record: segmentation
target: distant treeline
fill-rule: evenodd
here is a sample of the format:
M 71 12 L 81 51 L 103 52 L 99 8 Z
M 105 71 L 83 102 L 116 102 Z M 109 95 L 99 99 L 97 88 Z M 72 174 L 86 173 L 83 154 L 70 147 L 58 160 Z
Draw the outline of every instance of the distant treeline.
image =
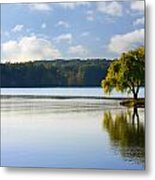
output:
M 102 80 L 105 76 L 107 72 L 107 68 L 108 68 L 111 62 L 110 60 L 102 59 L 95 59 L 83 60 L 75 59 L 73 60 L 65 60 L 43 61 L 39 61 L 20 63 L 16 63 L 12 64 L 10 63 L 0 64 L 0 76 L 1 74 L 0 81 L 1 87 L 95 87 L 100 86 Z

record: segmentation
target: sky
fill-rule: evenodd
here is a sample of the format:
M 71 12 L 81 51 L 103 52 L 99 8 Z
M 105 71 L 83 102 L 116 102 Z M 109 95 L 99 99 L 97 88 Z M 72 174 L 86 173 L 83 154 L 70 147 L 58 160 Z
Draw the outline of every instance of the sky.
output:
M 13 4 L 1 4 L 1 62 L 21 62 L 39 60 L 70 59 L 79 58 L 83 59 L 92 58 L 104 58 L 111 59 L 119 57 L 122 53 L 140 46 L 144 45 L 144 1 L 114 1 L 92 2 L 88 2 L 49 3 Z

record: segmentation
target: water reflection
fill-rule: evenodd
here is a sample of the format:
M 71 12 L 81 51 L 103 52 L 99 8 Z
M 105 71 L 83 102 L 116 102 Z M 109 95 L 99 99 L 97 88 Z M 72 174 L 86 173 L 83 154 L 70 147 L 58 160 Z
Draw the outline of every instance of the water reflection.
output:
M 1 107 L 1 116 L 2 122 L 1 135 L 1 164 L 5 166 L 32 167 L 50 167 L 65 168 L 69 167 L 76 168 L 95 168 L 118 169 L 144 169 L 144 129 L 143 118 L 144 112 L 141 108 L 138 115 L 138 111 L 133 114 L 134 111 L 128 110 L 119 105 L 119 101 L 109 100 L 79 99 L 70 99 L 66 100 L 45 98 L 46 99 L 33 98 L 35 99 L 25 98 L 18 98 L 14 97 L 6 99 L 3 97 Z M 104 120 L 102 118 L 105 111 Z
M 116 150 L 117 148 L 123 158 L 124 159 L 128 161 L 140 163 L 144 163 L 145 159 L 145 134 L 144 123 L 144 119 L 139 117 L 138 110 L 137 108 L 132 109 L 134 110 L 121 111 L 113 113 L 115 112 L 108 111 L 104 112 L 103 123 L 103 127 L 108 133 L 112 147 Z

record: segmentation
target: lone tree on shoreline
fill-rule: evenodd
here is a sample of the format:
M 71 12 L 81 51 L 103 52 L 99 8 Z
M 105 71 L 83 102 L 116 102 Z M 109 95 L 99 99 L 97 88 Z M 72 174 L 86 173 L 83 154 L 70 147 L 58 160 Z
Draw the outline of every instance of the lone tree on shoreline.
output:
M 109 93 L 114 89 L 116 89 L 116 91 L 124 92 L 128 92 L 128 93 L 132 92 L 134 100 L 138 98 L 139 88 L 142 86 L 144 86 L 145 80 L 145 56 L 144 47 L 140 47 L 138 48 L 130 51 L 126 53 L 123 53 L 120 58 L 113 61 L 110 65 L 108 69 L 107 74 L 104 80 L 102 80 L 101 85 L 103 88 L 105 93 Z

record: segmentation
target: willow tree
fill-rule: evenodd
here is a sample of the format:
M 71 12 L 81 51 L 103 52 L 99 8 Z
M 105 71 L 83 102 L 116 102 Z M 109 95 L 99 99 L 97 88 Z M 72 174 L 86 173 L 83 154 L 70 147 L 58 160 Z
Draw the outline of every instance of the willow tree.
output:
M 133 98 L 136 99 L 138 98 L 139 88 L 144 85 L 145 77 L 145 56 L 144 47 L 140 47 L 138 48 L 130 51 L 126 53 L 123 53 L 120 58 L 113 61 L 110 65 L 108 69 L 107 74 L 104 80 L 102 80 L 101 84 L 103 88 L 105 93 L 109 93 L 114 89 L 116 89 L 116 91 L 132 93 L 133 94 Z

